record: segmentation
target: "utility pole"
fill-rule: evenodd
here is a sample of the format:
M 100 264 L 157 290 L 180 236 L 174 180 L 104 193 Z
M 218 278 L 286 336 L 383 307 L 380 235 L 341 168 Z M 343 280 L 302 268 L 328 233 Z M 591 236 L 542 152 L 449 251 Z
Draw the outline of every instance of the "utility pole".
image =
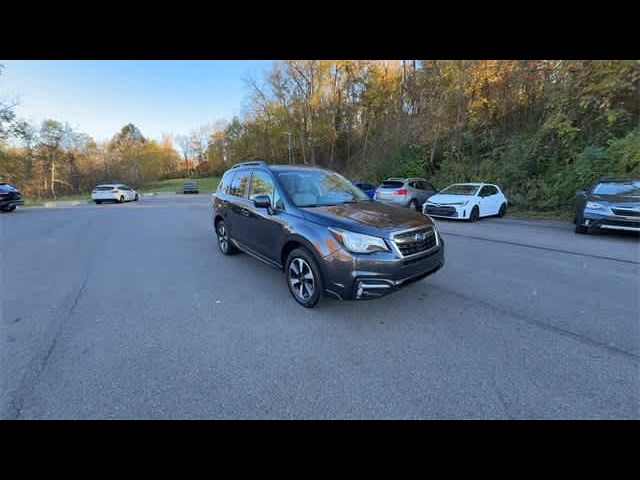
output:
M 283 135 L 287 135 L 288 137 L 288 160 L 289 164 L 293 164 L 292 148 L 291 139 L 291 135 L 293 135 L 289 132 L 284 132 Z

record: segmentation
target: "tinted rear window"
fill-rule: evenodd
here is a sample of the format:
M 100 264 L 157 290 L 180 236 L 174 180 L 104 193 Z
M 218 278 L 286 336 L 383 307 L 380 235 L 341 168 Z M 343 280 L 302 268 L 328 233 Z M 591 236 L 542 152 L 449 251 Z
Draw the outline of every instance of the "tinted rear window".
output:
M 95 190 L 100 191 L 109 191 L 115 188 L 112 186 L 99 186 L 95 188 Z
M 399 188 L 403 186 L 405 182 L 395 181 L 385 181 L 381 184 L 380 188 Z

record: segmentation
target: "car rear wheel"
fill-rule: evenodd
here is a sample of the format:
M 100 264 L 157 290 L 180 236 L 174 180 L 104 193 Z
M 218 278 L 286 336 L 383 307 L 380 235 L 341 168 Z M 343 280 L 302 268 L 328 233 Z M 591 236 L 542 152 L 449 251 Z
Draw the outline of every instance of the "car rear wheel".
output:
M 95 203 L 99 205 L 102 204 L 102 201 L 96 200 Z
M 287 260 L 285 269 L 287 277 L 287 284 L 290 292 L 296 302 L 306 308 L 313 308 L 318 302 L 324 289 L 320 271 L 312 255 L 305 249 L 301 248 L 297 248 L 290 253 Z
M 237 250 L 231 242 L 228 231 L 224 222 L 222 220 L 217 223 L 216 227 L 216 231 L 219 247 L 221 251 L 224 255 L 231 255 L 237 252 Z
M 409 206 L 412 210 L 416 211 L 419 211 L 419 207 L 418 203 L 416 199 L 412 199 L 410 203 L 409 202 Z
M 479 210 L 477 206 L 474 206 L 470 214 L 469 220 L 470 222 L 474 222 L 478 220 L 479 218 Z
M 575 233 L 582 234 L 588 234 L 589 232 L 589 228 L 579 224 L 580 223 L 576 223 L 575 229 Z
M 119 200 L 118 200 L 120 204 L 124 203 L 124 196 L 120 196 Z
M 507 208 L 505 203 L 504 202 L 501 206 L 497 216 L 500 218 L 504 217 L 506 213 Z
M 138 201 L 139 200 L 139 196 L 137 193 L 134 198 L 134 201 Z
M 16 208 L 16 206 L 15 205 L 11 206 L 2 208 L 2 211 L 7 212 L 11 212 L 15 210 Z

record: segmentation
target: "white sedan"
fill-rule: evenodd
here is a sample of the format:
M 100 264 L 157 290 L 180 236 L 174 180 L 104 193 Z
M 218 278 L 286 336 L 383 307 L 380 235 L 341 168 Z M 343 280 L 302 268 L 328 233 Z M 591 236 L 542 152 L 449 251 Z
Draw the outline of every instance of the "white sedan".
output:
M 503 217 L 506 213 L 508 201 L 498 186 L 492 184 L 478 183 L 462 183 L 451 185 L 438 193 L 428 198 L 423 205 L 423 214 L 433 217 L 437 217 L 468 220 L 472 222 L 481 217 L 494 216 Z
M 123 184 L 103 184 L 95 187 L 91 194 L 91 198 L 96 204 L 100 204 L 104 202 L 114 202 L 123 203 L 126 201 L 138 201 L 139 197 L 138 192 Z

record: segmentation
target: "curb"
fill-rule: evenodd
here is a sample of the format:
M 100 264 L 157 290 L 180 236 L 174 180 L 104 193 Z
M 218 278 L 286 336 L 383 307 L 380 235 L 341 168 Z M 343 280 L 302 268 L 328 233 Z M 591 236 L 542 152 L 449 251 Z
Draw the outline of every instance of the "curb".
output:
M 46 202 L 42 204 L 46 208 L 54 208 L 60 206 L 75 206 L 88 203 L 90 203 L 86 201 L 56 201 L 52 202 Z

